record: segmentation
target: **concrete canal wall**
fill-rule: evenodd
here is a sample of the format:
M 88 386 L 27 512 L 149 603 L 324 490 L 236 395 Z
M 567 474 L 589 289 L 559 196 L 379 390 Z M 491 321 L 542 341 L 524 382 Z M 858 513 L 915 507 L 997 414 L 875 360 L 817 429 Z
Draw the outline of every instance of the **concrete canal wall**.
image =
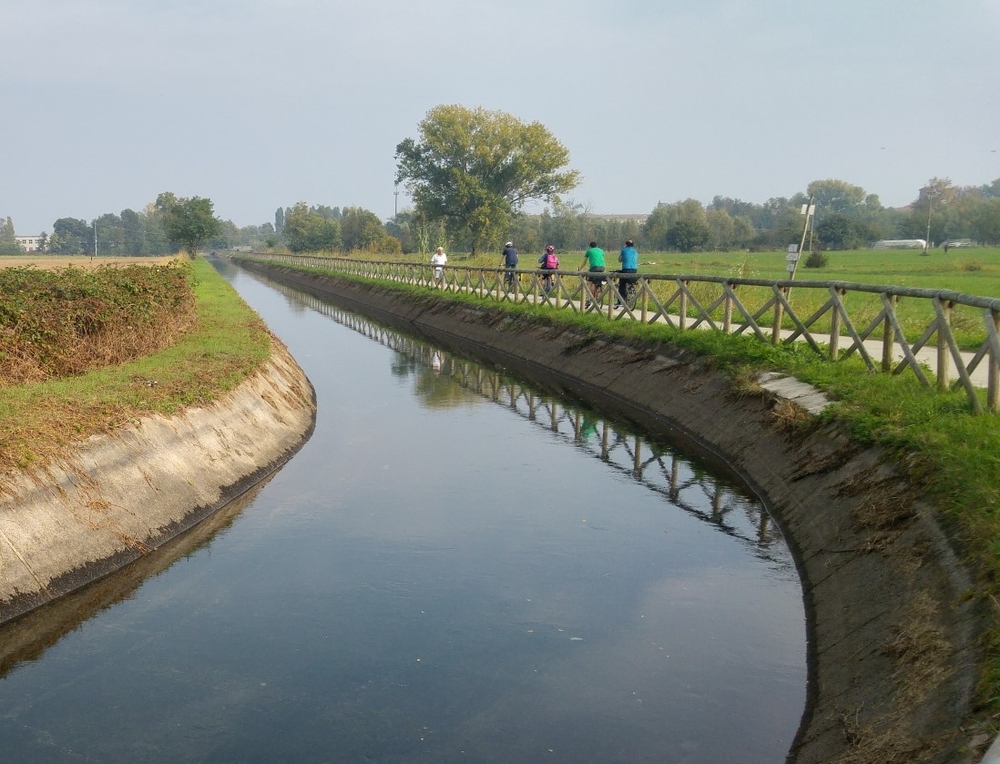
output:
M 175 417 L 149 416 L 112 435 L 96 436 L 43 468 L 4 481 L 0 493 L 0 624 L 125 566 L 203 520 L 282 465 L 310 435 L 315 421 L 315 399 L 311 384 L 280 342 L 272 341 L 272 357 L 257 374 L 218 401 L 203 407 L 191 407 Z
M 586 400 L 606 412 L 631 418 L 648 432 L 681 438 L 726 470 L 736 473 L 759 495 L 782 528 L 796 558 L 806 603 L 810 681 L 807 707 L 789 759 L 803 764 L 836 761 L 972 762 L 979 760 L 990 736 L 978 729 L 972 702 L 982 663 L 980 639 L 986 620 L 968 595 L 973 584 L 936 516 L 902 469 L 877 450 L 860 447 L 835 425 L 821 423 L 783 398 L 750 385 L 738 387 L 706 361 L 664 344 L 629 345 L 495 309 L 489 309 L 271 266 L 242 262 L 245 267 L 318 296 L 335 298 L 337 302 L 402 330 L 420 334 L 442 347 L 513 371 Z

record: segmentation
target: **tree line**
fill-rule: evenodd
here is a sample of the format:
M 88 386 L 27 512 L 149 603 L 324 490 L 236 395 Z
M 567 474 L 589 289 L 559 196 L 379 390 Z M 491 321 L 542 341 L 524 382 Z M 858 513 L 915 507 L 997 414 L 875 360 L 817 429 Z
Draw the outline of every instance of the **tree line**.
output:
M 882 239 L 925 239 L 930 244 L 965 239 L 985 244 L 1000 244 L 1000 178 L 981 186 L 957 186 L 946 178 L 931 178 L 905 208 L 884 208 L 877 195 L 841 179 L 814 180 L 804 191 L 758 203 L 716 195 L 708 205 L 694 199 L 658 204 L 649 212 L 623 216 L 600 215 L 564 196 L 579 184 L 579 172 L 566 169 L 570 154 L 542 124 L 523 122 L 504 112 L 444 104 L 430 110 L 418 126 L 419 138 L 406 138 L 396 146 L 396 181 L 409 191 L 415 205 L 384 222 L 374 213 L 361 207 L 332 207 L 301 202 L 276 209 L 274 221 L 242 227 L 214 217 L 211 200 L 164 193 L 142 210 L 107 213 L 90 222 L 68 217 L 56 220 L 51 235 L 45 236 L 45 250 L 57 254 L 158 255 L 205 246 L 218 249 L 283 247 L 293 251 L 365 252 L 385 255 L 427 253 L 441 245 L 450 251 L 499 251 L 503 241 L 513 240 L 520 250 L 538 252 L 551 243 L 559 250 L 584 250 L 591 240 L 613 248 L 630 238 L 643 250 L 685 252 L 782 249 L 800 240 L 804 222 L 802 208 L 811 202 L 816 206 L 807 244 L 813 250 L 859 249 Z M 11 220 L 0 220 L 0 255 L 20 252 Z M 541 214 L 526 214 L 525 205 L 535 201 L 545 203 Z

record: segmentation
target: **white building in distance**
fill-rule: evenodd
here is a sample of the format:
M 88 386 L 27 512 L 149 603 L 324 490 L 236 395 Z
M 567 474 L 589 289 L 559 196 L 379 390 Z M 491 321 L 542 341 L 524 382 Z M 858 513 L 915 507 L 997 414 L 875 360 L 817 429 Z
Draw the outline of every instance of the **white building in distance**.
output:
M 43 235 L 25 236 L 17 235 L 15 238 L 18 244 L 27 252 L 31 252 L 40 251 L 43 247 L 46 239 Z

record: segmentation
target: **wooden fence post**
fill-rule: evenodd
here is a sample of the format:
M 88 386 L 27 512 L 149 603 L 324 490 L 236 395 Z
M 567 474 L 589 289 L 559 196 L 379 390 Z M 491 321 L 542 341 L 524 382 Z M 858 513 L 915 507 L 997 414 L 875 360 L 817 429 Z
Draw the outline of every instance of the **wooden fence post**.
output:
M 783 307 L 781 302 L 777 298 L 778 291 L 776 289 L 775 296 L 775 303 L 773 317 L 773 323 L 771 340 L 771 344 L 775 346 L 780 345 L 780 338 L 781 326 L 783 318 Z M 785 291 L 782 287 L 781 291 Z
M 729 285 L 726 283 L 722 285 L 725 293 L 724 306 L 724 313 L 723 330 L 726 335 L 730 334 L 732 329 L 732 312 L 733 308 L 732 299 L 727 288 Z
M 986 358 L 989 364 L 988 369 L 987 409 L 992 412 L 1000 411 L 1000 357 L 995 353 L 992 344 Z M 986 319 L 993 322 L 994 333 L 1000 334 L 1000 311 L 992 310 Z
M 686 328 L 687 318 L 687 302 L 686 281 L 678 282 L 680 287 L 679 312 L 679 327 L 682 331 Z
M 887 315 L 884 321 L 883 329 L 882 348 L 881 368 L 883 372 L 891 372 L 893 365 L 893 354 L 892 350 L 894 343 L 894 334 L 892 323 L 891 316 Z M 898 298 L 896 295 L 888 295 L 886 298 L 888 302 L 888 309 L 894 313 Z
M 950 331 L 951 316 L 953 307 L 953 303 L 934 298 L 940 304 L 942 311 L 938 318 L 937 335 L 937 352 L 936 356 L 937 366 L 937 390 L 944 393 L 949 389 L 950 379 L 950 362 L 947 336 Z
M 839 304 L 834 304 L 831 316 L 831 322 L 829 342 L 829 358 L 833 361 L 837 360 L 839 352 L 839 341 L 841 317 L 839 309 Z M 839 288 L 834 291 L 838 297 L 843 295 L 847 292 Z

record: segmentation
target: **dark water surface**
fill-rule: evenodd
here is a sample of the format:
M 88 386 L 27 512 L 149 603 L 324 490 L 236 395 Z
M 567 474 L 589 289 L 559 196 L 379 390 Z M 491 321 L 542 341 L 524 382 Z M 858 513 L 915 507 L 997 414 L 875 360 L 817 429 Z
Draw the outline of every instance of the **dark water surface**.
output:
M 805 630 L 800 588 L 787 547 L 757 501 L 732 481 L 591 411 L 310 298 L 276 288 L 222 263 L 219 268 L 289 347 L 316 387 L 319 409 L 315 435 L 287 466 L 213 527 L 180 542 L 145 569 L 125 573 L 82 597 L 0 632 L 0 762 L 716 762 L 782 762 L 797 726 L 805 700 Z

